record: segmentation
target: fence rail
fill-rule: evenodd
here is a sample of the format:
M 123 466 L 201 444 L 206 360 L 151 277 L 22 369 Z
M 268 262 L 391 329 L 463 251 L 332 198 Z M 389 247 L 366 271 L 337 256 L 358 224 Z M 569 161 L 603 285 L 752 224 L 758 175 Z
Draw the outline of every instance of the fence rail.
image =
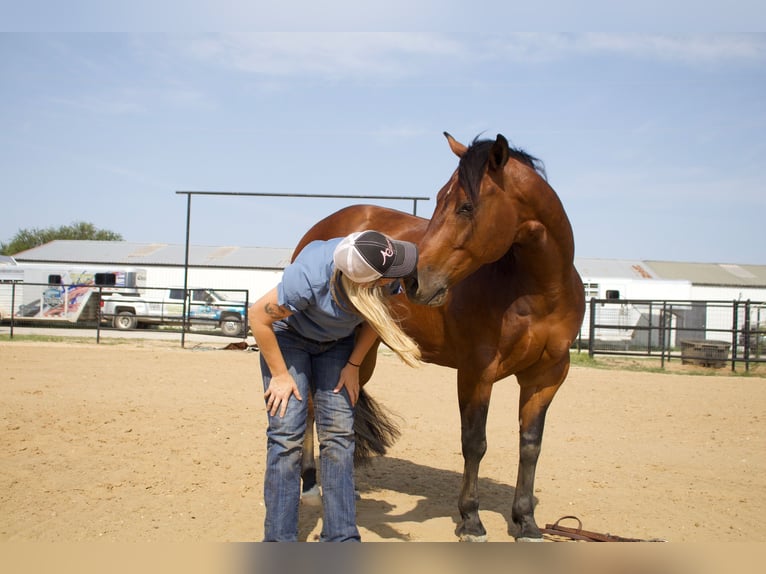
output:
M 15 281 L 0 282 L 0 321 L 10 326 L 9 336 L 13 339 L 15 326 L 34 327 L 76 327 L 95 330 L 96 342 L 100 342 L 102 330 L 130 331 L 142 327 L 159 327 L 167 331 L 176 331 L 182 334 L 182 347 L 184 333 L 198 332 L 245 338 L 248 332 L 247 310 L 249 305 L 247 290 L 235 289 L 103 286 L 90 284 L 56 284 Z
M 733 372 L 742 364 L 747 371 L 752 364 L 766 362 L 766 303 L 751 301 L 699 301 L 593 299 L 589 302 L 577 345 L 581 351 L 586 345 L 590 356 L 602 355 L 641 356 L 659 358 L 663 367 L 666 361 L 679 360 L 686 364 L 695 364 L 712 367 L 724 367 L 729 363 Z

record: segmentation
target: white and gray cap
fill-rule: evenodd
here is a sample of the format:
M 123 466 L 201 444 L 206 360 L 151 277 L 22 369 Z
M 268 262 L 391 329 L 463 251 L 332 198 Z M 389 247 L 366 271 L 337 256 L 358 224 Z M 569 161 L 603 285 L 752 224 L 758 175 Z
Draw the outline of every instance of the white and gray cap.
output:
M 405 277 L 413 273 L 417 265 L 418 255 L 417 247 L 414 243 L 395 240 L 377 231 L 369 230 L 350 234 L 339 243 L 334 252 L 334 262 L 337 268 L 356 283 L 365 283 L 376 280 L 382 277 L 391 278 L 400 278 Z

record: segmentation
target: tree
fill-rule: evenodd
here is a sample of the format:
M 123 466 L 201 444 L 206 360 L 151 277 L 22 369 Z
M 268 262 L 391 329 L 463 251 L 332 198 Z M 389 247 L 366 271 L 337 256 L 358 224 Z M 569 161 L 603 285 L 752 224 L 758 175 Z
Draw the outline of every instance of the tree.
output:
M 72 240 L 87 240 L 122 241 L 123 237 L 119 234 L 111 231 L 98 229 L 92 223 L 84 222 L 75 222 L 70 225 L 61 226 L 57 228 L 52 227 L 44 229 L 20 229 L 8 243 L 0 242 L 0 254 L 11 255 L 36 247 L 57 239 Z

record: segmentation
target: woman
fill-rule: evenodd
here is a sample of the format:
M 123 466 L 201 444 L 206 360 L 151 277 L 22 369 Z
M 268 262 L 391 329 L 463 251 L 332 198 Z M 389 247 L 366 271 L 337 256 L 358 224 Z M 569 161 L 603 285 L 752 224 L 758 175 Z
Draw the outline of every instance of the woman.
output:
M 323 524 L 320 541 L 360 541 L 355 512 L 353 408 L 359 395 L 359 367 L 378 336 L 409 365 L 417 366 L 420 355 L 416 343 L 404 333 L 389 312 L 384 298 L 401 290 L 397 280 L 414 272 L 417 262 L 417 247 L 412 243 L 394 240 L 376 231 L 364 231 L 327 241 L 315 241 L 307 245 L 285 270 L 281 282 L 250 307 L 248 314 L 251 328 L 261 353 L 261 365 L 268 418 L 267 464 L 264 488 L 266 511 L 264 541 L 297 541 L 302 443 L 306 426 L 308 394 L 312 395 L 320 450 L 320 467 L 323 489 Z

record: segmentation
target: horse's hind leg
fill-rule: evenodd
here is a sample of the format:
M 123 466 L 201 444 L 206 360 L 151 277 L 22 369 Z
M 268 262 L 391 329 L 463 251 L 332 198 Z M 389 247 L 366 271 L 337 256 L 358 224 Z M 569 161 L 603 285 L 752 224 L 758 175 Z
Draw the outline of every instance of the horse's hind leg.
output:
M 519 461 L 517 481 L 512 509 L 512 520 L 519 530 L 515 538 L 520 541 L 542 540 L 542 535 L 534 516 L 534 489 L 536 466 L 540 453 L 547 409 L 566 376 L 569 366 L 568 360 L 552 369 L 538 375 L 521 374 L 517 375 L 520 386 L 519 411 L 520 430 Z
M 486 531 L 479 516 L 478 473 L 480 463 L 486 451 L 486 422 L 492 387 L 492 383 L 475 384 L 475 379 L 467 380 L 458 371 L 458 395 L 461 418 L 461 437 L 464 468 L 461 490 L 458 505 L 462 520 L 456 532 L 461 541 L 476 542 L 486 541 Z
M 399 432 L 395 425 L 385 417 L 385 413 L 378 404 L 368 396 L 362 394 L 357 405 L 357 412 L 355 416 L 356 446 L 356 454 L 363 453 L 383 454 L 388 446 L 392 445 L 399 436 Z M 315 454 L 315 421 L 313 399 L 309 397 L 306 428 L 303 445 L 301 474 L 302 484 L 301 499 L 303 503 L 314 505 L 321 505 L 320 489 L 317 479 L 317 472 Z M 360 371 L 360 383 L 362 387 L 370 379 L 375 368 L 380 340 L 376 340 L 363 361 Z M 361 428 L 368 431 L 361 436 L 357 430 Z M 359 412 L 364 404 L 368 408 Z M 357 490 L 357 499 L 359 494 Z
M 313 401 L 309 399 L 306 428 L 303 445 L 301 474 L 302 482 L 301 501 L 312 506 L 321 504 L 321 499 L 319 487 L 317 482 L 315 454 L 314 448 L 315 424 L 313 405 Z

